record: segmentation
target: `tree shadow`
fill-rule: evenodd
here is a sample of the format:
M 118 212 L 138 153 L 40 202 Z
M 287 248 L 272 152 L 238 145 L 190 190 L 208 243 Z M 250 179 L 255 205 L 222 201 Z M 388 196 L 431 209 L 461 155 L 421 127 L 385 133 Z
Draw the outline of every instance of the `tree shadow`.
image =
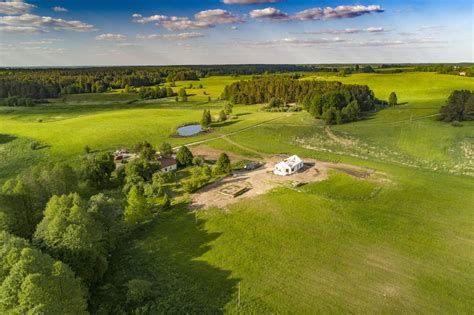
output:
M 232 125 L 241 121 L 237 119 L 233 120 L 229 120 L 222 122 L 214 123 L 213 122 L 212 127 L 223 127 Z
M 16 139 L 17 139 L 17 137 L 10 135 L 4 134 L 0 134 L 0 144 L 5 144 L 10 142 Z
M 204 226 L 204 221 L 196 219 L 194 213 L 190 212 L 186 203 L 181 203 L 168 213 L 162 213 L 156 220 L 133 235 L 127 243 L 121 244 L 120 248 L 113 256 L 105 279 L 107 290 L 99 289 L 93 292 L 93 301 L 92 310 L 96 311 L 105 306 L 109 305 L 107 313 L 116 313 L 120 310 L 130 313 L 134 310 L 126 303 L 127 282 L 133 279 L 141 279 L 151 282 L 154 295 L 140 306 L 153 310 L 148 313 L 209 314 L 223 313 L 223 307 L 234 299 L 238 280 L 231 278 L 231 271 L 220 269 L 198 259 L 211 249 L 210 243 L 219 237 L 221 233 L 209 233 Z

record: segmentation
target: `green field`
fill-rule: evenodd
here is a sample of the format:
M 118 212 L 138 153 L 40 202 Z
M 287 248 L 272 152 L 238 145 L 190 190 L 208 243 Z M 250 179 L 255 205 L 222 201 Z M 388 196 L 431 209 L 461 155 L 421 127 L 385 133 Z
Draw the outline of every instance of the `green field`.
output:
M 474 197 L 474 123 L 465 121 L 461 128 L 437 121 L 435 115 L 454 89 L 474 89 L 474 79 L 428 73 L 404 73 L 400 74 L 364 74 L 341 77 L 325 76 L 321 79 L 370 85 L 378 98 L 385 99 L 394 90 L 403 105 L 378 112 L 359 122 L 327 128 L 304 112 L 293 114 L 259 112 L 259 106 L 235 106 L 237 118 L 215 126 L 213 133 L 190 138 L 172 138 L 177 126 L 199 120 L 203 109 L 210 108 L 216 115 L 223 103 L 217 100 L 224 85 L 241 78 L 212 77 L 200 81 L 213 99 L 209 104 L 202 90 L 194 89 L 187 92 L 192 95 L 187 103 L 176 103 L 174 98 L 150 101 L 135 101 L 137 95 L 119 93 L 73 96 L 39 107 L 20 109 L 0 108 L 0 181 L 39 161 L 63 159 L 74 160 L 87 144 L 94 150 L 108 150 L 146 140 L 158 145 L 164 140 L 176 145 L 208 139 L 207 145 L 251 157 L 268 154 L 293 153 L 306 157 L 372 168 L 381 174 L 379 179 L 363 180 L 333 171 L 327 181 L 305 185 L 299 189 L 279 188 L 265 195 L 229 206 L 228 212 L 213 208 L 200 211 L 196 216 L 188 211 L 185 204 L 178 204 L 173 211 L 161 215 L 113 255 L 105 280 L 120 288 L 130 279 L 141 278 L 152 282 L 158 293 L 160 310 L 165 313 L 282 313 L 286 314 L 343 313 L 413 313 L 470 314 L 474 308 Z M 96 296 L 100 303 L 120 303 L 125 297 L 120 293 L 102 292 Z M 39 150 L 30 150 L 31 141 L 37 141 L 46 146 Z M 187 85 L 194 82 L 178 82 L 178 87 Z

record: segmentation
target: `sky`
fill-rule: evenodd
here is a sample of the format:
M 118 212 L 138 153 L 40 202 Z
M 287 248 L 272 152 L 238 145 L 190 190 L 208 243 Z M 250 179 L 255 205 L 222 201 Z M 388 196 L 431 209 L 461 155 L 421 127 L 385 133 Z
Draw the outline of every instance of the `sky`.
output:
M 292 64 L 363 63 L 413 63 L 474 62 L 474 2 L 461 0 L 399 1 L 305 0 L 47 0 L 0 1 L 0 66 L 87 66 L 110 65 L 175 65 L 198 64 Z

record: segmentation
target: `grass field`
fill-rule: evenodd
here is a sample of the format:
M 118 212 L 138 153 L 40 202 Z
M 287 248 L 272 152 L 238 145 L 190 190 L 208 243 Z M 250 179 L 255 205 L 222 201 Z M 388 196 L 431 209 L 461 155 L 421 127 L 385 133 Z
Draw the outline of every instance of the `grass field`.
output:
M 163 214 L 113 255 L 106 280 L 121 289 L 129 279 L 142 278 L 152 282 L 158 293 L 159 309 L 165 313 L 262 313 L 304 314 L 377 313 L 470 314 L 474 308 L 474 215 L 473 182 L 474 160 L 474 123 L 468 122 L 458 128 L 436 120 L 435 115 L 453 89 L 474 89 L 473 79 L 427 73 L 353 75 L 343 78 L 324 75 L 324 79 L 369 85 L 379 98 L 386 99 L 391 91 L 395 91 L 402 105 L 376 113 L 364 121 L 328 128 L 310 118 L 306 113 L 284 114 L 258 112 L 258 106 L 236 106 L 237 119 L 215 126 L 214 133 L 187 139 L 171 137 L 177 126 L 199 120 L 203 108 L 211 108 L 215 114 L 222 105 L 220 101 L 207 102 L 207 97 L 197 88 L 187 103 L 177 103 L 172 99 L 134 102 L 136 96 L 119 94 L 79 96 L 38 108 L 0 110 L 0 156 L 3 160 L 0 175 L 4 178 L 31 164 L 47 159 L 72 158 L 81 153 L 86 144 L 97 150 L 104 150 L 146 139 L 157 145 L 164 140 L 177 144 L 212 138 L 206 145 L 252 157 L 267 154 L 294 153 L 305 157 L 346 163 L 375 169 L 388 180 L 362 180 L 334 171 L 326 181 L 307 185 L 297 189 L 279 188 L 265 195 L 231 205 L 227 211 L 213 208 L 200 211 L 196 216 L 188 211 L 185 204 L 176 205 L 175 210 Z M 216 99 L 225 84 L 235 79 L 228 77 L 212 77 L 201 80 L 205 90 Z M 33 152 L 29 147 L 32 140 L 50 146 Z M 101 304 L 113 301 L 108 293 L 100 294 Z M 223 138 L 219 136 L 257 125 Z M 185 86 L 196 81 L 177 83 Z M 126 299 L 119 294 L 117 302 Z M 240 306 L 237 300 L 240 286 Z

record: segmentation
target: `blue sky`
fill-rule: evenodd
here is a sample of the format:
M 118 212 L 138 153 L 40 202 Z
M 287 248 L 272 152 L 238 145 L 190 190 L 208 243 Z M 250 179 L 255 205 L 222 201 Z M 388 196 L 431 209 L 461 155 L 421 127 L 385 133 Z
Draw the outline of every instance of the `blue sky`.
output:
M 474 62 L 474 27 L 473 6 L 471 1 L 375 1 L 255 0 L 103 0 L 46 0 L 0 1 L 0 66 L 144 65 L 183 64 L 274 63 L 337 63 Z

